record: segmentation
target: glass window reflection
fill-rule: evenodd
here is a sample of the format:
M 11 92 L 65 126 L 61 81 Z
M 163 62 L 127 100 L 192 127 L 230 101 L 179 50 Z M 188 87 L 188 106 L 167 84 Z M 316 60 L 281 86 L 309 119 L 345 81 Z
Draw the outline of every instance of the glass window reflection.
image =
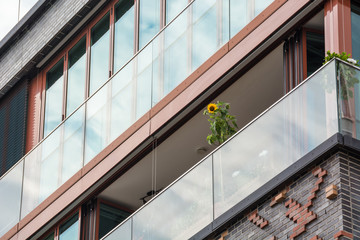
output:
M 77 213 L 66 222 L 62 225 L 60 226 L 59 231 L 59 240 L 72 240 L 79 239 L 79 228 L 78 213 Z
M 134 18 L 135 11 L 134 10 L 134 1 L 129 1 L 121 0 L 115 7 L 115 25 L 114 48 L 114 68 L 115 72 L 121 68 L 134 54 L 134 33 L 135 29 Z
M 68 73 L 67 96 L 67 100 L 66 115 L 68 115 L 74 111 L 85 99 L 85 92 L 86 70 L 86 35 L 69 51 L 68 58 Z
M 64 59 L 63 58 L 57 63 L 47 72 L 46 77 L 46 93 L 45 110 L 44 133 L 44 137 L 48 135 L 62 120 L 62 114 L 63 92 L 63 87 L 64 83 L 63 74 Z
M 110 45 L 109 16 L 109 12 L 91 29 L 91 52 L 90 75 L 90 95 L 94 93 L 104 82 L 108 80 L 109 76 L 109 59 Z
M 160 29 L 160 1 L 158 0 L 140 0 L 139 26 L 139 49 L 140 49 L 145 46 L 145 44 L 151 40 L 156 34 Z

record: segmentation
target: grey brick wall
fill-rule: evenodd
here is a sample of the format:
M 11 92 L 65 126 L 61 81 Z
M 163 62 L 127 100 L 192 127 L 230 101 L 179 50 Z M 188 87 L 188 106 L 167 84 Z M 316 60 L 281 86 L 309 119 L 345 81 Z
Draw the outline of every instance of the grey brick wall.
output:
M 321 181 L 319 176 L 315 176 L 315 169 L 304 173 L 289 185 L 283 189 L 278 189 L 279 192 L 283 191 L 287 191 L 285 200 L 272 206 L 273 198 L 266 200 L 249 210 L 243 215 L 233 222 L 227 229 L 227 232 L 214 238 L 220 240 L 261 239 L 267 240 L 278 239 L 280 240 L 291 239 L 294 233 L 294 228 L 300 225 L 295 221 L 289 218 L 289 206 L 284 206 L 291 201 L 295 201 L 303 209 L 309 201 L 309 196 L 312 202 L 307 211 L 315 213 L 317 217 L 305 225 L 306 230 L 300 233 L 295 239 L 305 239 L 309 240 L 317 239 L 360 239 L 360 156 L 352 156 L 348 153 L 338 152 L 316 166 L 327 172 Z M 327 199 L 325 189 L 332 184 L 338 186 L 338 195 L 334 200 Z M 260 222 L 268 221 L 265 227 L 262 228 L 251 220 L 251 217 L 255 212 Z M 341 235 L 339 231 L 344 231 L 354 236 L 348 237 L 343 235 L 335 238 L 335 234 Z M 316 197 L 310 197 L 312 193 L 315 193 Z M 317 185 L 320 190 L 315 190 Z
M 4 86 L 11 80 L 15 82 L 20 78 L 17 75 L 46 45 L 49 42 L 55 37 L 60 37 L 61 33 L 60 31 L 66 24 L 71 19 L 75 16 L 77 12 L 83 8 L 89 0 L 56 0 L 41 17 L 37 19 L 36 23 L 26 30 L 25 34 L 13 44 L 11 48 L 6 51 L 0 58 L 0 89 L 4 89 Z

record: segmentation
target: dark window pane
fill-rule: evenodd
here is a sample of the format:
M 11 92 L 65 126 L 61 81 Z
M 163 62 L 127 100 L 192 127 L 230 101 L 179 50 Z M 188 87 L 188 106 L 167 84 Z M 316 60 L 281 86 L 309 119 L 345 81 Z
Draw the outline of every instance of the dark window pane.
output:
M 21 159 L 25 153 L 25 141 L 27 110 L 27 87 L 28 85 L 26 81 L 22 81 L 22 82 L 13 87 L 13 89 L 7 93 L 0 103 L 0 133 L 1 137 L 0 144 L 0 176 L 8 170 Z
M 86 70 L 86 35 L 69 51 L 68 64 L 68 74 L 67 97 L 67 101 L 66 114 L 68 115 L 74 111 L 85 99 L 85 92 Z
M 166 0 L 166 24 L 167 24 L 176 16 L 180 13 L 180 11 L 186 7 L 188 3 L 188 0 Z
M 99 227 L 99 239 L 106 235 L 109 232 L 115 227 L 127 218 L 127 217 L 131 214 L 125 211 L 111 206 L 103 203 L 101 203 L 100 206 Z
M 310 32 L 306 32 L 307 62 L 307 76 L 309 76 L 317 70 L 317 69 L 321 67 L 324 60 L 325 50 L 324 35 L 320 33 Z
M 64 85 L 63 76 L 63 69 L 64 61 L 62 58 L 52 69 L 47 72 L 46 77 L 46 91 L 45 112 L 44 133 L 44 137 L 48 135 L 62 120 L 62 114 L 63 92 L 63 83 Z
M 114 70 L 117 71 L 133 56 L 134 52 L 134 33 L 135 29 L 134 18 L 134 1 L 128 1 L 122 0 L 116 5 L 115 10 L 115 38 L 114 43 L 115 41 L 114 48 Z
M 102 84 L 108 80 L 109 76 L 109 53 L 110 49 L 109 28 L 109 12 L 91 29 L 91 54 L 90 77 L 90 95 L 94 93 Z
M 158 31 L 159 33 L 160 27 L 160 1 L 158 0 L 140 0 L 140 11 L 139 22 L 140 20 L 139 27 L 139 49 L 140 49 L 155 36 Z
M 79 234 L 79 230 L 78 213 L 77 213 L 66 222 L 62 225 L 60 226 L 59 233 L 59 239 L 62 240 L 74 240 L 78 239 Z

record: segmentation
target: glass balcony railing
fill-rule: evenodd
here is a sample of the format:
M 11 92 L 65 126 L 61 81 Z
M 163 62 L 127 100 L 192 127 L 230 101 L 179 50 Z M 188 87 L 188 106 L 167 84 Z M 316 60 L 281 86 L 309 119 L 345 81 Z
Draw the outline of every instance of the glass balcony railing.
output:
M 269 0 L 257 0 L 254 7 L 246 7 L 246 1 L 239 2 L 234 0 L 194 0 L 172 21 L 110 79 L 63 122 L 26 155 L 0 179 L 0 192 L 1 196 L 0 212 L 5 213 L 0 215 L 0 237 L 35 208 L 44 200 L 121 134 L 145 113 L 149 110 L 219 49 L 232 37 L 273 1 Z M 231 14 L 230 11 L 247 9 L 244 14 Z
M 208 225 L 215 219 L 243 200 L 250 194 L 287 168 L 337 132 L 360 137 L 357 132 L 359 120 L 360 106 L 358 99 L 360 98 L 360 69 L 338 60 L 334 60 L 324 66 L 295 89 L 285 96 L 262 114 L 246 126 L 160 193 L 103 238 L 103 240 L 122 239 L 152 239 L 156 240 L 169 239 L 188 239 Z

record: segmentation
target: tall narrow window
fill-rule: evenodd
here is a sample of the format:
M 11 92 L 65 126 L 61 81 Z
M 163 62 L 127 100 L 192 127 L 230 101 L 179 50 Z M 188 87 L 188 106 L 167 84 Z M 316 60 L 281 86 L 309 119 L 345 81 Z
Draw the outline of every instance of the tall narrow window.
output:
M 72 240 L 79 239 L 79 224 L 78 213 L 76 213 L 76 214 L 63 224 L 60 226 L 59 231 L 59 240 Z
M 115 19 L 114 54 L 114 68 L 115 72 L 121 68 L 134 54 L 134 33 L 135 29 L 134 18 L 135 11 L 134 10 L 134 3 L 132 0 L 130 1 L 121 0 L 116 4 L 115 9 Z
M 91 30 L 91 54 L 90 77 L 90 95 L 94 93 L 102 84 L 108 80 L 109 76 L 109 60 L 110 44 L 109 18 L 110 16 L 108 12 Z
M 145 44 L 151 40 L 156 34 L 160 29 L 160 1 L 158 0 L 140 0 L 139 26 L 139 49 L 140 49 L 145 46 Z
M 360 59 L 360 26 L 359 21 L 360 23 L 360 4 L 355 4 L 354 0 L 353 2 L 352 0 L 351 11 L 351 26 L 352 46 L 352 58 L 356 59 Z
M 306 61 L 307 69 L 307 76 L 309 76 L 313 73 L 319 68 L 321 67 L 324 60 L 325 51 L 325 47 L 324 34 L 318 31 L 306 31 L 306 52 L 307 57 Z
M 64 80 L 63 78 L 64 60 L 63 58 L 53 66 L 46 74 L 46 93 L 45 110 L 44 133 L 44 137 L 48 135 L 62 120 L 63 104 L 63 90 Z
M 98 235 L 98 239 L 100 239 L 113 229 L 115 227 L 125 220 L 130 214 L 128 211 L 124 211 L 124 210 L 118 207 L 115 207 L 115 205 L 110 205 L 103 202 L 99 202 L 100 206 L 99 207 L 99 225 L 98 229 L 99 229 Z
M 68 52 L 68 70 L 67 91 L 66 114 L 67 116 L 74 111 L 85 99 L 85 93 L 86 71 L 86 35 Z

